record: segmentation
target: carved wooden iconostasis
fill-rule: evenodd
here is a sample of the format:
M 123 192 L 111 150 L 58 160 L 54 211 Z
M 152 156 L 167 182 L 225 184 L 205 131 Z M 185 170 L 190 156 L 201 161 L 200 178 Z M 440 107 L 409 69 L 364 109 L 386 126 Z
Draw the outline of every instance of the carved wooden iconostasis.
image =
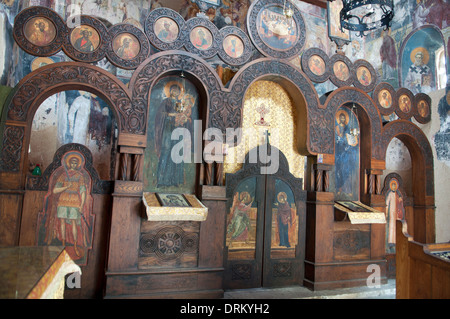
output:
M 247 15 L 247 33 L 236 27 L 218 28 L 206 18 L 196 17 L 186 21 L 176 12 L 167 8 L 154 9 L 147 15 L 145 31 L 124 22 L 107 28 L 98 18 L 82 15 L 79 26 L 71 27 L 55 12 L 45 7 L 26 8 L 15 18 L 14 39 L 25 52 L 38 57 L 47 57 L 62 51 L 75 62 L 59 62 L 41 66 L 22 79 L 9 96 L 2 115 L 0 173 L 1 195 L 9 223 L 1 226 L 2 245 L 65 245 L 74 260 L 82 266 L 82 288 L 65 292 L 67 297 L 147 298 L 188 297 L 217 298 L 223 296 L 224 287 L 238 288 L 300 284 L 316 290 L 366 284 L 368 264 L 381 266 L 383 281 L 387 278 L 386 224 L 372 223 L 355 224 L 337 214 L 334 207 L 335 201 L 357 201 L 385 213 L 389 193 L 382 180 L 387 146 L 394 137 L 400 139 L 409 150 L 413 163 L 412 196 L 405 208 L 409 233 L 419 242 L 434 242 L 434 184 L 432 151 L 426 136 L 410 119 L 423 123 L 430 121 L 431 100 L 425 93 L 414 94 L 406 88 L 395 89 L 388 83 L 380 82 L 373 67 L 365 60 L 351 61 L 342 54 L 328 55 L 319 48 L 304 49 L 306 29 L 301 12 L 293 5 L 294 15 L 288 24 L 282 17 L 282 0 L 260 0 L 252 3 Z M 209 211 L 205 220 L 147 220 L 142 195 L 146 193 L 194 194 Z M 186 162 L 174 163 L 169 156 L 177 141 L 171 141 L 170 134 L 177 128 L 183 128 L 193 136 L 202 136 L 207 129 L 215 129 L 216 138 L 224 138 L 222 147 L 214 148 L 193 138 L 186 149 Z M 268 143 L 279 152 L 281 171 L 266 175 L 248 173 L 268 162 L 249 163 L 245 158 Z M 112 73 L 91 64 L 105 58 L 119 68 L 134 71 L 127 86 Z M 227 85 L 207 60 L 216 56 L 226 63 L 239 69 Z M 42 176 L 31 176 L 29 165 L 44 147 L 46 151 Z M 314 84 L 330 80 L 338 89 L 324 96 L 318 96 Z M 32 127 L 35 116 L 45 117 L 52 113 L 54 126 Z M 213 155 L 225 154 L 225 161 L 207 161 L 194 151 L 205 149 Z M 52 105 L 52 95 L 66 94 L 67 105 Z M 381 116 L 396 113 L 400 119 L 384 124 Z M 85 130 L 77 135 L 73 125 L 77 121 L 81 122 Z M 301 54 L 301 69 L 288 60 Z M 76 114 L 65 108 L 72 105 L 81 106 Z M 242 129 L 243 134 L 229 137 L 229 132 Z M 349 128 L 356 128 L 361 134 L 352 136 Z M 91 112 L 83 116 L 82 104 Z M 41 136 L 57 136 L 47 142 Z M 152 45 L 158 52 L 150 55 Z

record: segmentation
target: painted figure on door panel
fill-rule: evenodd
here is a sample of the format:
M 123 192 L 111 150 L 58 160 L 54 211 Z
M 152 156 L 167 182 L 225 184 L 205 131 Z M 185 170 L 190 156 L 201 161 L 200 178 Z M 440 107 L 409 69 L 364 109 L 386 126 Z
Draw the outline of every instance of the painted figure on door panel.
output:
M 251 227 L 250 219 L 249 214 L 254 200 L 248 192 L 244 192 L 240 193 L 236 192 L 233 199 L 233 205 L 231 209 L 231 214 L 232 218 L 227 228 L 227 233 L 231 235 L 231 240 L 248 241 L 249 231 Z
M 50 178 L 49 185 L 49 190 L 45 198 L 43 211 L 38 214 L 38 230 L 37 237 L 38 245 L 61 245 L 66 247 L 66 250 L 74 261 L 81 265 L 86 264 L 88 249 L 92 248 L 92 239 L 93 233 L 94 217 L 91 213 L 92 207 L 92 199 L 91 194 L 92 182 L 90 176 L 84 167 L 85 163 L 85 159 L 83 155 L 76 151 L 70 151 L 62 157 L 62 165 L 53 172 Z

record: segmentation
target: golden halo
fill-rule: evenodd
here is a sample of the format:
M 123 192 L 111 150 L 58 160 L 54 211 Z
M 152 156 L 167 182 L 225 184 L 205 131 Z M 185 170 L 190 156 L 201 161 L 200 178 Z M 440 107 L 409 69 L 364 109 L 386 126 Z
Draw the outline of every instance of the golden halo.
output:
M 336 117 L 335 118 L 338 124 L 340 123 L 340 120 L 339 119 L 341 114 L 344 114 L 345 118 L 345 125 L 348 125 L 349 121 L 349 117 L 348 113 L 344 110 L 340 110 L 336 113 Z
M 31 70 L 33 71 L 42 66 L 42 64 L 46 65 L 55 63 L 55 61 L 48 57 L 38 57 L 34 59 L 31 64 Z
M 414 63 L 415 59 L 415 55 L 419 52 L 420 52 L 423 54 L 423 58 L 422 60 L 424 65 L 428 64 L 429 60 L 429 53 L 427 49 L 423 47 L 418 47 L 413 50 L 412 51 L 410 55 L 411 62 Z
M 65 154 L 62 161 L 66 168 L 69 168 L 70 166 L 70 161 L 74 158 L 76 158 L 78 160 L 78 164 L 76 168 L 76 169 L 80 169 L 84 164 L 84 157 L 80 154 L 76 152 L 70 152 L 66 154 Z
M 395 178 L 391 180 L 389 184 L 390 189 L 391 189 L 393 188 L 393 184 L 396 184 L 396 189 L 398 189 L 399 185 L 398 180 L 397 182 L 397 178 L 396 180 Z
M 40 22 L 44 23 L 45 26 L 44 31 L 48 31 L 49 27 L 49 21 L 44 18 L 37 18 L 34 22 L 35 26 L 39 24 Z
M 242 191 L 239 197 L 241 202 L 243 202 L 245 204 L 249 204 L 251 202 L 251 198 L 250 194 L 246 191 L 243 192 Z
M 177 85 L 179 87 L 180 91 L 180 95 L 183 95 L 184 93 L 184 88 L 179 81 L 173 80 L 174 81 L 169 81 L 164 87 L 164 92 L 166 96 L 166 97 L 170 97 L 170 89 L 173 85 Z
M 284 198 L 286 202 L 287 200 L 287 196 L 285 192 L 280 192 L 279 194 L 278 192 L 277 199 L 280 203 L 282 200 L 280 199 Z

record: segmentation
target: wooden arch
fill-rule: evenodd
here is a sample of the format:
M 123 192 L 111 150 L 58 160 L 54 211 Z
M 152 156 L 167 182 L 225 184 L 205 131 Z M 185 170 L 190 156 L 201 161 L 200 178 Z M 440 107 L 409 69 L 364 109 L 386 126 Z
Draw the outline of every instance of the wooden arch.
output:
M 343 87 L 331 93 L 324 104 L 326 108 L 332 116 L 331 121 L 328 125 L 331 129 L 329 133 L 329 144 L 332 149 L 330 150 L 333 155 L 334 151 L 334 123 L 335 115 L 339 107 L 348 103 L 353 103 L 357 106 L 358 118 L 361 127 L 368 127 L 368 130 L 361 130 L 361 138 L 370 144 L 365 146 L 367 147 L 365 154 L 371 154 L 371 158 L 375 158 L 379 160 L 384 160 L 384 155 L 380 150 L 380 133 L 382 129 L 382 125 L 381 116 L 373 100 L 368 94 L 357 88 L 351 87 Z
M 217 100 L 217 96 L 221 96 L 221 92 L 225 89 L 215 70 L 205 61 L 194 54 L 183 51 L 174 50 L 170 51 L 166 51 L 155 54 L 143 62 L 141 66 L 136 70 L 130 81 L 130 87 L 132 91 L 133 98 L 132 105 L 139 105 L 139 108 L 145 108 L 147 115 L 150 102 L 150 95 L 153 85 L 163 76 L 171 74 L 175 74 L 180 75 L 181 71 L 185 74 L 187 78 L 193 81 L 199 91 L 201 97 L 202 103 L 206 103 L 204 117 L 206 123 L 210 123 L 208 119 L 212 108 L 220 108 L 220 100 Z M 222 129 L 223 125 L 217 127 Z
M 123 83 L 114 76 L 99 67 L 83 63 L 69 62 L 62 62 L 44 66 L 32 72 L 20 81 L 8 98 L 2 117 L 3 135 L 1 150 L 0 173 L 11 172 L 20 174 L 25 171 L 23 166 L 27 155 L 27 146 L 30 140 L 31 130 L 31 125 L 34 115 L 40 104 L 53 94 L 66 90 L 85 90 L 97 95 L 106 101 L 117 119 L 119 131 L 123 133 L 136 134 L 143 134 L 144 127 L 141 126 L 142 117 L 145 117 L 145 110 L 132 104 L 129 91 Z M 15 186 L 23 185 L 23 178 L 16 179 Z M 16 180 L 20 180 L 19 185 Z
M 427 138 L 420 128 L 411 122 L 404 120 L 397 120 L 386 124 L 382 131 L 381 140 L 382 151 L 385 156 L 389 144 L 394 137 L 402 141 L 408 149 L 411 155 L 413 169 L 412 170 L 412 189 L 414 201 L 414 239 L 419 242 L 428 243 L 434 242 L 435 238 L 434 211 L 435 211 L 434 202 L 434 177 L 432 148 Z

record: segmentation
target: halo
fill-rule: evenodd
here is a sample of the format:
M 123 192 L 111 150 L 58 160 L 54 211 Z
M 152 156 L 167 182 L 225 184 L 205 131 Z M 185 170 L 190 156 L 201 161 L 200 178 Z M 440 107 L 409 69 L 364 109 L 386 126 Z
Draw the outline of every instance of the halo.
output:
M 239 198 L 242 203 L 247 197 L 247 201 L 244 202 L 244 204 L 249 204 L 251 202 L 251 198 L 250 194 L 247 191 L 241 192 Z
M 285 197 L 284 198 L 287 202 L 287 196 L 285 192 L 279 192 L 277 196 L 277 200 L 280 202 L 281 202 L 281 198 Z
M 341 114 L 344 114 L 345 118 L 345 125 L 348 125 L 349 121 L 349 117 L 348 113 L 344 110 L 339 110 L 336 114 L 335 120 L 336 118 L 337 123 L 340 123 L 339 119 Z
M 70 167 L 70 161 L 74 158 L 76 158 L 78 161 L 77 169 L 79 169 L 83 166 L 85 161 L 84 158 L 80 153 L 76 152 L 69 152 L 63 156 L 62 163 L 66 168 Z
M 52 59 L 48 57 L 38 57 L 34 59 L 31 64 L 31 70 L 33 71 L 40 67 L 40 64 L 43 63 L 48 64 L 46 65 L 55 63 L 56 62 Z
M 39 22 L 43 22 L 45 26 L 44 31 L 48 31 L 49 27 L 49 23 L 47 19 L 45 18 L 38 18 L 34 20 L 35 27 Z
M 395 183 L 397 187 L 397 189 L 399 188 L 399 184 L 397 180 L 398 179 L 393 178 L 395 179 L 392 179 L 389 183 L 389 188 L 392 189 L 392 185 Z
M 178 81 L 176 80 L 172 80 L 174 81 L 169 81 L 164 87 L 164 92 L 167 98 L 168 97 L 169 99 L 170 95 L 170 89 L 173 85 L 177 85 L 178 86 L 180 90 L 180 94 L 184 94 L 184 88 L 182 84 Z
M 414 63 L 415 57 L 415 55 L 419 52 L 421 52 L 423 55 L 423 60 L 422 60 L 424 64 L 428 64 L 429 60 L 429 53 L 427 49 L 423 47 L 418 47 L 413 50 L 412 51 L 410 55 L 411 62 Z

